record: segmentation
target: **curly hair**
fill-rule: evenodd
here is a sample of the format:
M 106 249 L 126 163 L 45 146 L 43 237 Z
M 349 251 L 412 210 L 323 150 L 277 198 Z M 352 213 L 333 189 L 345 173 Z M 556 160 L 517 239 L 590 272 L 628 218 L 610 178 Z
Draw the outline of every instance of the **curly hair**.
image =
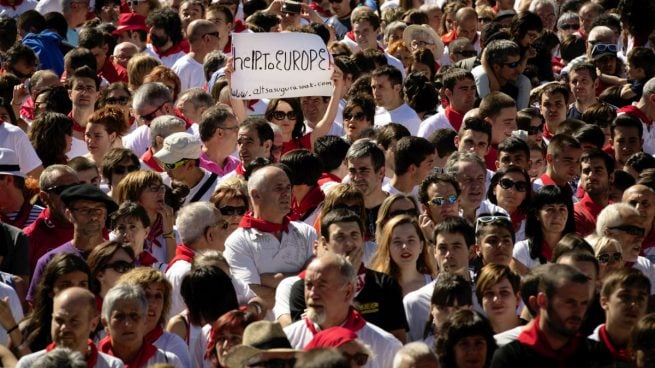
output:
M 54 164 L 67 164 L 67 159 L 66 153 L 67 141 L 66 136 L 72 136 L 73 121 L 67 116 L 61 113 L 55 112 L 47 112 L 34 120 L 29 131 L 28 136 L 31 143 L 42 162 L 44 168 Z

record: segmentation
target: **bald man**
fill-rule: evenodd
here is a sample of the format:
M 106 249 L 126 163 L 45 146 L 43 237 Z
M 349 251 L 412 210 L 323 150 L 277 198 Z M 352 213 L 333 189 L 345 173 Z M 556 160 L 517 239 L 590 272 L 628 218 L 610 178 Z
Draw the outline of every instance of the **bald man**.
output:
M 199 19 L 191 22 L 188 26 L 186 32 L 190 46 L 190 52 L 184 56 L 178 59 L 172 67 L 172 70 L 180 77 L 181 83 L 181 93 L 191 88 L 202 87 L 206 84 L 203 67 L 204 59 L 209 52 L 219 49 L 219 35 L 218 26 L 214 23 L 203 19 Z
M 643 225 L 646 236 L 642 244 L 641 255 L 647 258 L 652 262 L 655 262 L 655 230 L 652 223 L 655 221 L 655 191 L 646 185 L 638 184 L 632 186 L 625 191 L 622 198 L 622 202 L 629 204 L 637 209 L 643 221 Z
M 53 349 L 59 347 L 64 347 L 81 353 L 89 364 L 88 366 L 100 368 L 119 368 L 124 367 L 123 362 L 119 359 L 100 352 L 89 338 L 99 323 L 99 318 L 96 307 L 95 297 L 89 290 L 77 287 L 71 287 L 59 293 L 54 299 L 51 326 L 51 336 L 53 343 L 43 350 L 25 356 L 20 359 L 16 367 L 21 368 L 31 367 L 37 359 Z
M 134 55 L 140 51 L 137 45 L 130 42 L 123 42 L 116 45 L 114 49 L 113 55 L 113 59 L 115 63 L 127 68 L 127 64 Z

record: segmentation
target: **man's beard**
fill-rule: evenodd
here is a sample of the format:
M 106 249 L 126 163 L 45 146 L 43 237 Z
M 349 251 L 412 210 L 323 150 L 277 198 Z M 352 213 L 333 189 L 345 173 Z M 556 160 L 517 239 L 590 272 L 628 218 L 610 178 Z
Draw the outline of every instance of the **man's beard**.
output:
M 316 324 L 320 325 L 324 323 L 326 319 L 326 315 L 324 310 L 322 309 L 318 309 L 313 307 L 309 307 L 307 310 L 307 316 L 309 320 Z
M 579 328 L 574 330 L 566 327 L 566 320 L 562 320 L 555 310 L 551 305 L 548 305 L 548 320 L 547 322 L 551 330 L 564 337 L 573 337 L 579 332 Z M 571 317 L 568 319 L 577 319 L 577 317 Z M 579 322 L 582 323 L 582 320 Z

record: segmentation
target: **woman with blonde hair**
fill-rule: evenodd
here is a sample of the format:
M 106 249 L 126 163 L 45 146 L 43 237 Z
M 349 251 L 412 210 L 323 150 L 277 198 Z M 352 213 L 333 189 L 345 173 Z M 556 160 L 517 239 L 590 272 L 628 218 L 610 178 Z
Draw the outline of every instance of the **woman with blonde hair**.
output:
M 378 238 L 379 239 L 378 248 L 371 261 L 370 269 L 387 274 L 394 278 L 400 285 L 403 295 L 418 289 L 431 282 L 436 273 L 433 256 L 429 253 L 429 245 L 426 240 L 416 218 L 404 215 L 394 217 L 387 222 Z
M 145 53 L 140 53 L 135 55 L 129 60 L 127 65 L 128 79 L 128 88 L 133 93 L 140 86 L 144 83 L 144 78 L 157 66 L 161 65 L 161 63 L 157 58 Z
M 622 248 L 620 244 L 617 240 L 604 236 L 597 239 L 593 244 L 594 254 L 598 261 L 599 265 L 599 269 L 598 280 L 600 281 L 604 280 L 605 276 L 612 271 L 623 268 L 625 263 L 622 252 Z

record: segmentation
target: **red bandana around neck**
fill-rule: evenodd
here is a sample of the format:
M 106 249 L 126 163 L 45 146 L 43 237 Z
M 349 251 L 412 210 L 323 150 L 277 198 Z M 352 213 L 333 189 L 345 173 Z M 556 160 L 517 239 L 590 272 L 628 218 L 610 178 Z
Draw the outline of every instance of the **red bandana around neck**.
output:
M 240 162 L 235 169 L 236 173 L 237 174 L 242 177 L 246 176 L 245 175 L 245 171 L 243 167 L 243 163 L 241 162 Z
M 178 244 L 176 248 L 175 255 L 173 259 L 169 262 L 166 271 L 168 271 L 172 266 L 172 265 L 178 261 L 185 261 L 191 264 L 195 255 L 195 251 L 189 248 L 183 244 Z
M 325 195 L 319 186 L 314 186 L 303 198 L 299 204 L 295 198 L 292 199 L 291 208 L 291 212 L 290 216 L 291 220 L 297 221 L 302 220 L 308 216 L 315 209 L 322 203 L 325 198 Z
M 98 357 L 98 350 L 97 348 L 91 339 L 87 339 L 87 347 L 86 364 L 87 368 L 92 368 L 96 365 Z M 46 352 L 49 352 L 57 348 L 56 344 L 53 342 L 46 346 Z
M 540 329 L 539 324 L 540 317 L 538 315 L 520 334 L 517 339 L 521 344 L 526 345 L 537 352 L 539 354 L 545 357 L 556 360 L 561 363 L 565 362 L 568 357 L 575 353 L 579 345 L 581 338 L 579 334 L 572 338 L 561 348 L 557 350 L 553 349 L 549 343 L 543 331 Z
M 366 322 L 359 312 L 352 307 L 351 307 L 348 315 L 345 322 L 340 326 L 356 333 L 366 325 Z M 313 336 L 318 333 L 315 324 L 305 317 L 305 321 L 307 328 L 311 331 Z
M 156 220 L 151 224 L 150 231 L 147 237 L 147 241 L 152 245 L 150 247 L 155 246 L 161 247 L 162 246 L 158 238 L 163 234 L 163 227 L 162 218 L 161 214 L 157 214 Z
M 291 220 L 288 216 L 285 216 L 282 223 L 280 224 L 273 223 L 262 219 L 258 219 L 253 216 L 252 212 L 247 212 L 243 217 L 238 226 L 245 229 L 253 228 L 258 230 L 262 232 L 273 233 L 279 232 L 281 231 L 288 232 L 289 224 Z
M 6 7 L 10 7 L 15 11 L 23 2 L 23 0 L 19 0 L 17 1 L 12 5 L 6 0 L 0 0 L 0 5 Z
M 444 111 L 445 115 L 449 122 L 456 132 L 459 132 L 460 129 L 463 121 L 464 116 L 465 115 L 460 113 L 455 110 L 450 106 L 447 106 Z
M 73 131 L 84 133 L 85 131 L 85 127 L 82 126 L 73 118 L 72 111 L 68 114 L 69 118 L 73 121 Z
M 342 179 L 336 175 L 330 173 L 324 172 L 326 173 L 322 173 L 318 181 L 318 185 L 321 186 L 329 182 L 333 182 L 340 183 L 342 182 Z
M 184 50 L 182 46 L 182 43 L 180 42 L 165 51 L 161 51 L 160 49 L 153 45 L 152 46 L 153 50 L 159 57 L 160 58 L 169 56 L 175 54 L 179 52 L 184 52 Z
M 143 250 L 139 255 L 137 259 L 137 263 L 141 266 L 145 266 L 149 267 L 158 262 L 158 260 L 147 251 Z
M 603 324 L 599 329 L 599 336 L 600 340 L 610 352 L 615 360 L 626 362 L 631 362 L 631 355 L 626 347 L 622 348 L 616 348 L 611 341 L 607 333 L 606 328 L 606 324 Z
M 142 345 L 136 357 L 131 361 L 127 361 L 123 360 L 125 368 L 145 368 L 148 361 L 150 359 L 156 354 L 157 348 L 148 341 L 144 340 Z M 115 357 L 120 358 L 112 351 L 111 340 L 111 336 L 107 336 L 101 340 L 99 344 L 99 350 L 104 353 Z
M 636 106 L 634 105 L 628 105 L 618 110 L 619 113 L 624 113 L 631 116 L 635 117 L 642 121 L 642 122 L 648 126 L 652 125 L 653 121 L 641 110 Z

